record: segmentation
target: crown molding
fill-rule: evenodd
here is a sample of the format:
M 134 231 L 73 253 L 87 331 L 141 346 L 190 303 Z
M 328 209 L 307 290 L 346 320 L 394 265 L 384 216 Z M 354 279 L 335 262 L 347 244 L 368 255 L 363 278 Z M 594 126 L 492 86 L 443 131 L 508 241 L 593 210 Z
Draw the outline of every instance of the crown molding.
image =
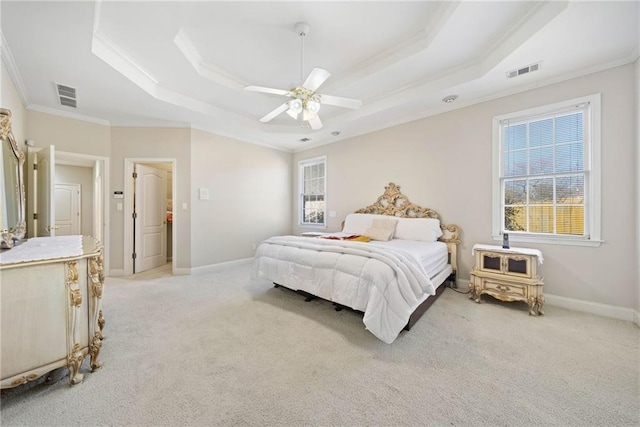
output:
M 250 84 L 249 83 L 219 68 L 205 62 L 195 46 L 182 28 L 173 40 L 179 50 L 185 57 L 190 64 L 199 75 L 226 87 L 235 90 L 242 89 Z
M 2 60 L 6 67 L 13 84 L 16 89 L 24 107 L 26 108 L 30 103 L 28 92 L 17 67 L 12 53 L 6 40 L 3 33 L 0 30 L 0 40 L 1 46 L 0 53 Z
M 27 110 L 44 113 L 76 120 L 107 126 L 111 126 L 111 122 L 107 120 L 97 118 L 76 113 L 68 111 L 55 109 L 34 104 L 26 105 Z

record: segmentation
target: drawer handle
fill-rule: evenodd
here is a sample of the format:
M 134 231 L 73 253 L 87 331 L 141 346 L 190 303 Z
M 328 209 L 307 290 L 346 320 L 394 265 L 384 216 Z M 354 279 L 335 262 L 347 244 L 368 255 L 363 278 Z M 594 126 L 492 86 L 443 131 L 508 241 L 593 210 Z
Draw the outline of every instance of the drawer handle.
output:
M 507 286 L 503 289 L 501 285 L 497 285 L 496 288 L 501 291 L 509 291 L 510 289 L 511 288 Z

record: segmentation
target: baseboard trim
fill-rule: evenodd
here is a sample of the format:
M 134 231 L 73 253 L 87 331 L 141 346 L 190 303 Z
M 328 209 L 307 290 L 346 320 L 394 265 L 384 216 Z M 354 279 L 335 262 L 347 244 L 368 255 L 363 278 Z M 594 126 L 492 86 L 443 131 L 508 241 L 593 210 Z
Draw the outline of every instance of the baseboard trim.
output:
M 640 327 L 640 311 L 629 308 L 622 307 L 604 304 L 583 300 L 565 297 L 544 293 L 545 304 L 574 310 L 588 313 L 605 317 L 613 318 L 632 322 Z M 469 279 L 458 279 L 456 281 L 458 289 L 468 290 Z
M 174 268 L 172 272 L 173 275 L 190 275 L 191 273 L 191 269 L 189 268 Z
M 602 316 L 621 320 L 630 321 L 640 326 L 640 313 L 636 310 L 629 308 L 622 307 L 598 303 L 554 295 L 545 293 L 544 296 L 546 304 Z
M 467 291 L 469 290 L 469 287 L 470 279 L 464 279 L 456 278 L 456 283 L 457 289 Z
M 110 269 L 108 276 L 115 277 L 121 277 L 125 275 L 124 273 L 124 269 Z
M 226 268 L 235 266 L 253 261 L 254 259 L 252 256 L 251 258 L 247 258 L 225 262 L 192 268 L 190 270 L 190 274 L 204 274 L 219 271 Z

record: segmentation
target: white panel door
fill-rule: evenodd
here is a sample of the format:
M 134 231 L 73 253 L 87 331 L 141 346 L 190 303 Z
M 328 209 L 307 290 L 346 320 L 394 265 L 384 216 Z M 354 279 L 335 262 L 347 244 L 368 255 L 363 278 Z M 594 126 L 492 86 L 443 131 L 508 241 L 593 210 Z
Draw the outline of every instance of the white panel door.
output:
M 55 208 L 54 204 L 55 162 L 55 147 L 51 145 L 37 152 L 37 178 L 36 182 L 37 208 L 37 226 L 35 232 L 35 236 L 55 236 Z
M 55 184 L 55 216 L 56 236 L 73 235 L 81 235 L 81 188 L 80 184 Z
M 137 163 L 134 167 L 135 174 L 134 219 L 134 244 L 135 252 L 133 273 L 139 273 L 163 265 L 167 262 L 166 247 L 166 171 Z

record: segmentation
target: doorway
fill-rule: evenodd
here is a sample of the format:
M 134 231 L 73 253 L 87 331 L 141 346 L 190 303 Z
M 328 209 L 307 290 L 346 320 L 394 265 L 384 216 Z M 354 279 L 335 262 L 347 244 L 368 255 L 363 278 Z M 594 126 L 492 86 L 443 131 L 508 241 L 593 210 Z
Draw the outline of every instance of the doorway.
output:
M 176 160 L 171 158 L 125 158 L 124 195 L 124 275 L 139 273 L 153 267 L 161 259 L 163 263 L 171 262 L 171 272 L 175 274 L 177 262 L 175 252 L 176 215 L 173 202 L 176 198 Z M 166 175 L 166 189 L 159 192 L 164 191 L 164 197 L 146 194 L 149 189 L 155 188 L 152 193 L 156 191 L 161 187 L 162 175 Z M 166 238 L 161 237 L 163 232 Z M 140 195 L 144 191 L 146 195 Z
M 82 216 L 80 234 L 90 235 L 100 241 L 103 247 L 104 272 L 109 275 L 110 267 L 110 242 L 108 238 L 110 229 L 109 212 L 106 201 L 109 179 L 109 157 L 59 151 L 52 145 L 44 148 L 27 147 L 27 205 L 28 237 L 39 237 L 45 235 L 55 235 L 55 183 L 62 183 L 79 180 L 83 183 L 81 193 L 81 199 L 83 203 L 81 210 Z M 47 153 L 45 157 L 49 159 L 46 168 L 34 168 L 34 164 L 38 164 L 38 156 L 43 157 L 43 153 Z M 73 168 L 72 178 L 66 178 Z M 46 229 L 50 229 L 51 233 L 47 233 Z M 59 169 L 60 174 L 55 173 Z

